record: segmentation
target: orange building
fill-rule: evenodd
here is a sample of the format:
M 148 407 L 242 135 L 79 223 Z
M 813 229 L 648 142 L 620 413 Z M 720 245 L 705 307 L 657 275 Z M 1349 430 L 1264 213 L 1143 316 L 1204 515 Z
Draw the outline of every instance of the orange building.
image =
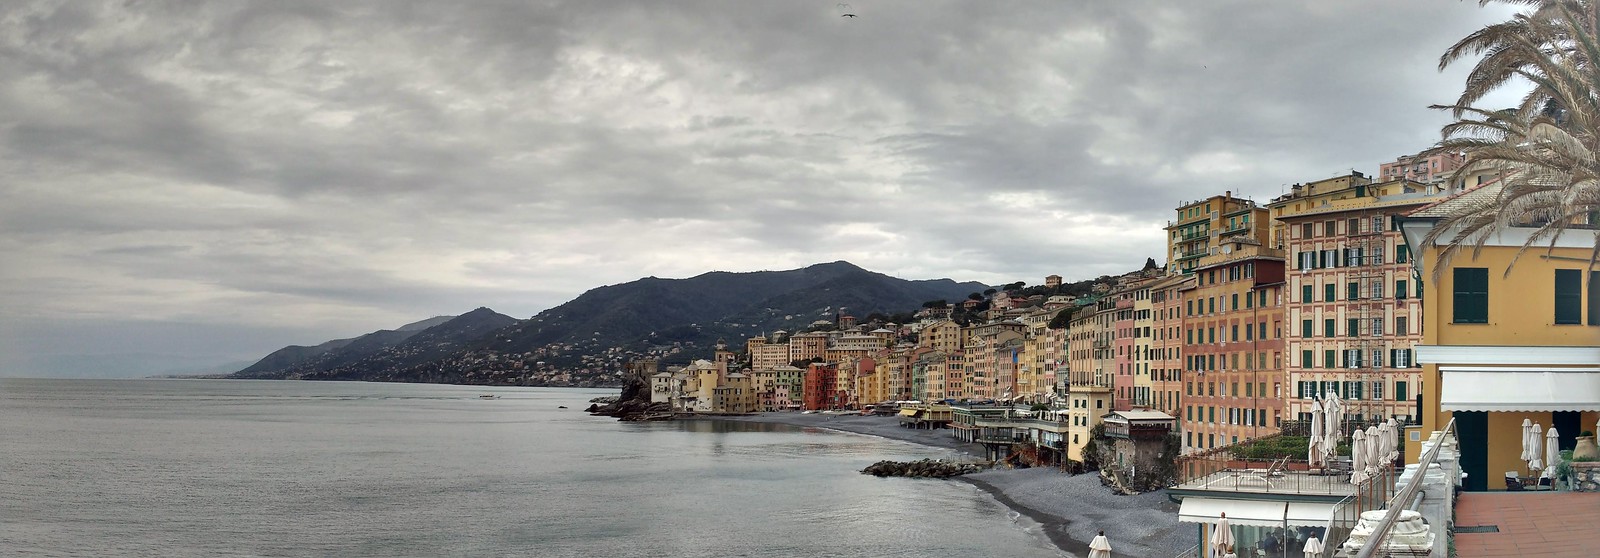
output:
M 1184 359 L 1187 364 L 1184 385 L 1182 420 L 1185 452 L 1224 446 L 1279 432 L 1284 411 L 1283 390 L 1287 381 L 1282 364 L 1284 346 L 1282 338 L 1284 262 L 1283 251 L 1260 246 L 1253 238 L 1240 236 L 1226 240 L 1217 254 L 1202 259 L 1193 271 L 1194 286 L 1184 294 Z

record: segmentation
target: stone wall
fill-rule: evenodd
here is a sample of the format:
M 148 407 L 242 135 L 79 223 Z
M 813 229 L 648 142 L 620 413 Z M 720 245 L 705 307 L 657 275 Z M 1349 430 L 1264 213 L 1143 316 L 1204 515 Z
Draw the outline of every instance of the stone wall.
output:
M 1581 492 L 1600 492 L 1600 462 L 1575 462 L 1571 463 L 1574 478 L 1572 484 L 1572 489 Z

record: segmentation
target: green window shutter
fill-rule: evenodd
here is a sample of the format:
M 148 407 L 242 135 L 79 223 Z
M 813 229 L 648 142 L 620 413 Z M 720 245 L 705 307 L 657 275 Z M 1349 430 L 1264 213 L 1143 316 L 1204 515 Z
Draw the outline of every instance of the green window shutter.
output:
M 1582 276 L 1580 270 L 1572 269 L 1555 269 L 1554 323 L 1559 325 L 1568 324 L 1582 324 Z
M 1303 303 L 1308 303 L 1313 302 L 1312 296 L 1313 290 L 1312 285 L 1302 285 L 1301 300 L 1299 300 Z
M 1397 246 L 1396 257 L 1396 263 L 1407 263 L 1409 260 L 1409 247 L 1406 245 Z
M 1315 364 L 1313 358 L 1311 350 L 1302 350 L 1301 361 L 1301 366 L 1307 369 L 1314 368 Z
M 1453 293 L 1453 323 L 1487 323 L 1488 272 L 1487 268 L 1454 268 L 1453 273 L 1454 288 Z
M 1324 368 L 1328 368 L 1330 369 L 1335 368 L 1336 359 L 1334 350 L 1329 349 L 1324 351 Z
M 1336 300 L 1336 286 L 1331 283 L 1324 285 L 1324 302 L 1332 302 Z
M 1312 321 L 1308 319 L 1302 321 L 1302 325 L 1301 338 L 1310 338 L 1313 336 L 1312 329 Z
M 1347 284 L 1347 300 L 1356 300 L 1360 298 L 1359 289 L 1359 283 L 1355 282 L 1351 282 Z
M 1407 383 L 1404 381 L 1397 381 L 1395 387 L 1395 401 L 1405 401 L 1408 399 L 1407 388 Z
M 1324 337 L 1336 337 L 1335 320 L 1331 318 L 1324 319 Z
M 1347 336 L 1352 337 L 1357 337 L 1359 328 L 1359 319 L 1353 318 L 1349 318 L 1347 321 Z
M 1408 297 L 1407 282 L 1406 280 L 1397 280 L 1395 289 L 1396 299 L 1403 300 Z
M 1600 271 L 1591 271 L 1589 278 L 1588 325 L 1600 325 Z

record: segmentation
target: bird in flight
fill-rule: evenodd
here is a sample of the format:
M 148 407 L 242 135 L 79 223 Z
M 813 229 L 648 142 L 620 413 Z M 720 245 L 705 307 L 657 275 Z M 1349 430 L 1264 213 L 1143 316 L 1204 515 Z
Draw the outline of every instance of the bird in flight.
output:
M 846 3 L 840 3 L 835 6 L 839 12 L 841 17 L 848 18 L 856 18 L 858 17 L 853 11 L 850 5 Z

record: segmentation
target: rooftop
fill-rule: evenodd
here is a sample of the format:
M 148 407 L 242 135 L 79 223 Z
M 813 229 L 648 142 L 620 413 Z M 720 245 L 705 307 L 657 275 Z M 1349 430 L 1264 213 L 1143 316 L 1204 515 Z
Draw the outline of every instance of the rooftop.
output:
M 1600 545 L 1600 533 L 1593 528 L 1600 523 L 1600 494 L 1571 492 L 1467 492 L 1460 495 L 1457 506 L 1454 535 L 1457 554 L 1460 558 L 1578 557 L 1594 556 L 1596 547 Z
M 1234 469 L 1219 471 L 1184 482 L 1172 488 L 1177 491 L 1266 495 L 1328 496 L 1343 497 L 1355 494 L 1357 487 L 1349 482 L 1349 474 L 1322 475 L 1312 471 L 1286 471 L 1274 476 L 1265 475 L 1266 469 Z

